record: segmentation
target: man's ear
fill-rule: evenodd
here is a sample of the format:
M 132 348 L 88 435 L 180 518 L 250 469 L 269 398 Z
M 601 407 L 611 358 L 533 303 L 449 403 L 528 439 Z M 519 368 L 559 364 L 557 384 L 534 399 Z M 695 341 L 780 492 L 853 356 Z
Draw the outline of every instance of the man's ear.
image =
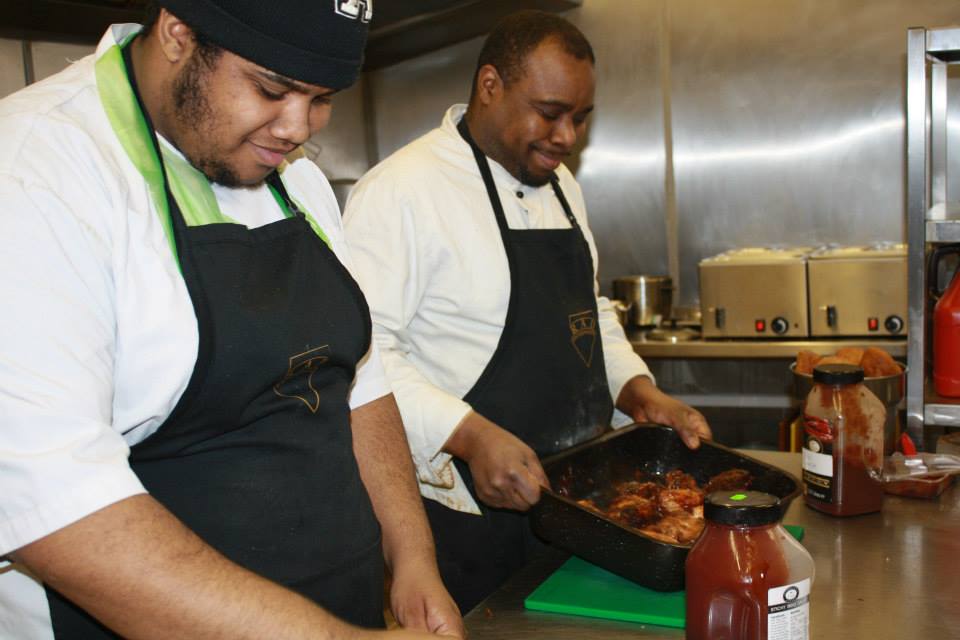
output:
M 477 73 L 476 84 L 476 97 L 483 105 L 489 105 L 493 100 L 501 95 L 504 89 L 504 83 L 502 77 L 493 65 L 488 64 L 481 66 Z
M 164 8 L 161 8 L 154 30 L 163 54 L 171 64 L 177 64 L 189 58 L 196 45 L 192 29 L 185 23 Z

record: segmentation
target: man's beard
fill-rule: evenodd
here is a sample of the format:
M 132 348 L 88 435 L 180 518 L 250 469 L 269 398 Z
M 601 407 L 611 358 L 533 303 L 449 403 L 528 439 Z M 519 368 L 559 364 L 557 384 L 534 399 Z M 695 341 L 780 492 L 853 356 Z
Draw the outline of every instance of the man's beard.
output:
M 174 109 L 174 116 L 180 130 L 189 133 L 197 141 L 209 140 L 212 144 L 215 130 L 216 117 L 205 92 L 206 79 L 210 72 L 210 65 L 216 61 L 207 61 L 199 51 L 195 51 L 173 83 L 172 89 Z M 180 150 L 191 164 L 200 171 L 212 182 L 231 188 L 257 186 L 243 183 L 231 167 L 211 154 L 207 155 L 202 151 L 193 152 L 181 146 Z M 201 144 L 202 148 L 212 146 Z
M 484 149 L 484 153 L 495 160 L 524 185 L 534 187 L 540 187 L 546 184 L 550 181 L 550 175 L 543 176 L 539 175 L 534 175 L 523 161 L 514 163 L 516 174 L 508 164 L 508 161 L 513 159 L 511 152 L 498 138 L 493 138 L 487 141 L 487 145 L 488 149 Z
M 539 187 L 546 185 L 550 181 L 551 175 L 535 175 L 531 174 L 527 167 L 521 164 L 518 169 L 519 177 L 519 181 L 526 186 Z

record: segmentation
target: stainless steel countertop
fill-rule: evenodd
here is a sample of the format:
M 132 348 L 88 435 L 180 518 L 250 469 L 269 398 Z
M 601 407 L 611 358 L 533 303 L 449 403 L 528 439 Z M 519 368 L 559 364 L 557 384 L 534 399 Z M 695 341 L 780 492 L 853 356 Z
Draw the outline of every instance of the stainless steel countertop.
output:
M 960 639 L 960 491 L 955 484 L 937 499 L 925 500 L 886 496 L 882 513 L 843 519 L 825 515 L 806 507 L 801 496 L 793 501 L 783 522 L 805 527 L 804 545 L 815 559 L 816 573 L 811 595 L 811 638 L 819 640 Z M 683 638 L 684 630 L 575 616 L 525 611 L 523 600 L 568 557 L 556 550 L 532 562 L 465 617 L 470 640 L 575 639 L 606 640 L 626 638 Z M 763 451 L 742 452 L 782 468 L 800 477 L 800 454 Z
M 626 333 L 636 353 L 645 358 L 711 358 L 724 359 L 747 358 L 795 358 L 799 350 L 809 350 L 822 355 L 833 355 L 839 348 L 873 346 L 883 349 L 895 357 L 906 357 L 906 338 L 844 338 L 825 340 L 816 340 L 812 339 L 800 340 L 740 339 L 736 340 L 716 339 L 706 340 L 702 338 L 685 342 L 671 343 L 646 339 L 643 331 L 636 329 L 627 329 Z

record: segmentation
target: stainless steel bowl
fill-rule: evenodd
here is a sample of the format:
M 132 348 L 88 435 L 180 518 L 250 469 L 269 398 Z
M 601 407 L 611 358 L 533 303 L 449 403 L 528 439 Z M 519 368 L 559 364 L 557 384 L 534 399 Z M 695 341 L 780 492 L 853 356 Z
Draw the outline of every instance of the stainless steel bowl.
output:
M 883 402 L 887 410 L 885 425 L 885 440 L 884 449 L 886 455 L 894 451 L 896 440 L 899 434 L 897 408 L 904 395 L 906 367 L 901 364 L 901 374 L 879 377 L 866 377 L 863 384 Z M 802 405 L 813 386 L 813 378 L 811 374 L 798 373 L 795 369 L 795 362 L 788 366 L 793 377 L 794 389 L 794 397 Z
M 625 307 L 625 315 L 624 322 L 625 326 L 648 327 L 659 325 L 663 321 L 671 317 L 673 287 L 671 278 L 667 276 L 632 275 L 613 279 L 613 297 L 622 302 Z
M 902 370 L 901 374 L 881 377 L 864 377 L 864 385 L 880 399 L 886 405 L 896 405 L 904 397 L 906 367 L 900 365 Z M 793 375 L 795 395 L 797 399 L 802 400 L 806 398 L 813 386 L 813 376 L 809 374 L 799 373 L 795 371 L 796 362 L 789 364 L 789 369 Z

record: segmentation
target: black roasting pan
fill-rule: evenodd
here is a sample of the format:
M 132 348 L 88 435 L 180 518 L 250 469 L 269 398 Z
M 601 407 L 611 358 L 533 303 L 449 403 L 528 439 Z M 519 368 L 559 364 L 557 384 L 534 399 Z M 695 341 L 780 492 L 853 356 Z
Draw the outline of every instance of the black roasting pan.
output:
M 703 441 L 699 449 L 690 451 L 670 427 L 651 424 L 635 424 L 599 437 L 545 459 L 543 465 L 552 486 L 530 513 L 533 530 L 545 540 L 590 562 L 644 586 L 659 591 L 675 591 L 684 588 L 684 562 L 690 546 L 666 543 L 654 539 L 576 504 L 576 500 L 598 496 L 614 483 L 633 478 L 636 471 L 658 476 L 677 468 L 691 475 L 702 485 L 714 475 L 732 468 L 747 469 L 753 476 L 750 489 L 769 493 L 781 498 L 781 508 L 785 513 L 790 501 L 802 491 L 799 481 L 793 475 L 713 442 Z

